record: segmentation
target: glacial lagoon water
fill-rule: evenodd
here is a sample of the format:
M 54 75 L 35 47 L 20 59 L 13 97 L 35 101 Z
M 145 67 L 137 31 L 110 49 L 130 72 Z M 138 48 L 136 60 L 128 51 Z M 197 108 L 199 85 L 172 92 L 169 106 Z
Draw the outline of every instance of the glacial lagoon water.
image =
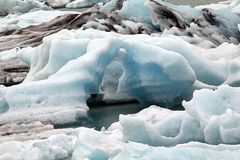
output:
M 194 6 L 207 4 L 216 3 L 223 1 L 225 0 L 167 0 L 168 2 L 179 5 L 187 5 Z
M 102 127 L 108 128 L 112 123 L 119 121 L 119 115 L 122 114 L 131 114 L 136 113 L 142 110 L 145 107 L 143 107 L 138 103 L 128 103 L 126 104 L 121 104 L 101 105 L 95 105 L 91 106 L 89 111 L 88 114 L 88 119 L 80 119 L 76 122 L 70 124 L 56 125 L 53 127 L 58 128 L 75 128 L 83 126 L 83 127 L 94 128 L 101 131 Z
M 209 4 L 213 3 L 217 3 L 222 1 L 226 1 L 224 0 L 167 0 L 167 2 L 168 2 L 179 5 L 189 5 L 193 7 L 199 5 Z M 56 10 L 67 11 L 71 11 L 82 12 L 88 9 L 89 8 L 77 8 L 73 9 L 65 8 L 60 8 Z
M 136 113 L 143 109 L 143 108 L 140 104 L 136 103 L 132 103 L 128 104 L 119 104 L 115 105 L 99 106 L 90 108 L 89 115 L 91 121 L 92 119 L 92 122 L 94 126 L 97 130 L 100 130 L 103 126 L 105 127 L 109 127 L 113 122 L 117 122 L 119 119 L 119 115 L 122 114 L 131 114 Z

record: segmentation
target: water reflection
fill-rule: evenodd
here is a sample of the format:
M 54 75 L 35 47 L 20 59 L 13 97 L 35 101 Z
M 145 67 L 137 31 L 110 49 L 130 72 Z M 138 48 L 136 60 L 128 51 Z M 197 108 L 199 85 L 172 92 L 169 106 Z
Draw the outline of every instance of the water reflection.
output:
M 111 124 L 118 121 L 119 119 L 119 115 L 122 114 L 131 114 L 136 113 L 143 109 L 143 107 L 138 103 L 129 103 L 127 104 L 121 104 L 107 105 L 103 105 L 91 106 L 91 107 L 88 113 L 88 118 L 82 118 L 77 120 L 79 121 L 72 123 L 66 124 L 62 124 L 54 125 L 55 130 L 56 129 L 65 128 L 72 128 L 83 127 L 94 128 L 98 130 L 101 130 L 102 127 L 108 128 Z
M 131 114 L 136 113 L 143 109 L 143 107 L 138 103 L 133 103 L 129 104 L 125 104 L 111 105 L 95 107 L 91 108 L 89 112 L 89 117 L 91 118 L 95 128 L 98 130 L 100 130 L 103 126 L 106 128 L 110 126 L 113 122 L 117 122 L 119 119 L 119 115 L 122 114 Z

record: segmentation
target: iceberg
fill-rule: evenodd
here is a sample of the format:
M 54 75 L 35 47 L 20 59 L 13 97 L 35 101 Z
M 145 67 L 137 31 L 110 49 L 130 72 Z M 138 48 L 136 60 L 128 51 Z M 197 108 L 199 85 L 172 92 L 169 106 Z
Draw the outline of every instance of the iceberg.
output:
M 76 136 L 70 136 L 63 134 L 62 135 L 58 135 L 52 136 L 49 138 L 45 140 L 38 140 L 23 142 L 15 141 L 11 141 L 0 144 L 0 159 L 3 160 L 14 160 L 25 159 L 30 160 L 35 159 L 39 160 L 50 159 L 61 159 L 70 157 L 75 145 L 77 139 Z
M 223 44 L 226 48 L 231 48 L 228 55 L 221 53 L 220 46 L 214 49 L 204 49 L 189 43 L 176 36 L 168 35 L 160 37 L 155 37 L 147 35 L 124 35 L 113 33 L 102 32 L 95 30 L 76 30 L 70 31 L 64 30 L 56 34 L 44 38 L 42 45 L 34 48 L 25 48 L 1 55 L 1 59 L 19 59 L 30 65 L 30 70 L 24 82 L 19 85 L 0 89 L 2 97 L 1 104 L 1 123 L 7 123 L 11 121 L 17 121 L 22 122 L 39 120 L 57 123 L 59 115 L 65 115 L 61 119 L 61 124 L 65 121 L 75 121 L 78 117 L 85 116 L 88 109 L 86 102 L 89 97 L 93 94 L 104 94 L 109 95 L 120 94 L 137 100 L 144 105 L 156 104 L 165 107 L 172 107 L 177 104 L 181 104 L 182 100 L 190 100 L 194 90 L 204 88 L 216 89 L 220 84 L 226 84 L 238 86 L 239 82 L 238 69 L 239 46 L 232 44 Z M 117 80 L 106 87 L 110 81 L 103 78 L 109 78 L 110 75 L 119 75 Z M 23 116 L 17 116 L 19 111 L 29 117 L 29 112 L 37 113 L 37 115 L 31 114 L 32 118 L 20 118 Z M 116 70 L 110 70 L 108 66 L 118 67 Z M 224 60 L 225 56 L 233 55 L 228 60 Z M 218 58 L 213 58 L 218 51 Z M 10 113 L 17 115 L 8 116 Z M 110 90 L 110 93 L 105 92 Z
M 182 159 L 186 160 L 199 159 L 208 160 L 217 158 L 221 159 L 230 159 L 235 160 L 233 159 L 238 159 L 239 153 L 239 149 L 234 150 L 222 149 L 222 146 L 217 147 L 217 149 L 207 149 L 207 147 L 202 147 L 204 148 L 193 146 L 182 147 L 178 146 L 170 148 L 154 148 L 149 146 L 145 146 L 141 144 L 129 143 L 131 144 L 126 145 L 126 147 L 123 152 L 119 153 L 116 157 L 113 158 L 113 160 L 130 159 L 132 158 L 137 159 L 147 159 L 151 160 L 158 159 L 170 159 L 168 158 L 175 159 Z
M 197 119 L 203 128 L 204 135 L 205 139 L 208 143 L 214 144 L 225 143 L 235 144 L 239 144 L 240 140 L 238 134 L 239 136 L 240 127 L 237 122 L 239 118 L 239 101 L 238 96 L 240 92 L 239 87 L 220 86 L 216 91 L 208 90 L 200 90 L 194 93 L 191 101 L 187 102 L 183 102 L 184 107 L 186 108 L 186 112 L 191 115 Z
M 73 160 L 90 159 L 112 159 L 116 160 L 127 159 L 147 159 L 151 160 L 156 159 L 166 159 L 170 158 L 177 159 L 192 159 L 197 158 L 201 159 L 208 160 L 215 158 L 237 159 L 239 155 L 239 145 L 232 146 L 230 145 L 223 145 L 223 144 L 215 146 L 196 142 L 192 142 L 181 145 L 173 146 L 168 148 L 166 147 L 155 147 L 139 143 L 131 142 L 124 143 L 118 139 L 110 136 L 106 132 L 106 134 L 96 131 L 89 129 L 84 128 L 80 128 L 78 138 L 72 157 Z
M 66 5 L 66 8 L 77 8 L 90 7 L 95 5 L 96 4 L 102 2 L 100 3 L 105 3 L 109 1 L 107 0 L 76 0 L 72 2 L 71 2 Z
M 53 10 L 49 11 L 43 10 L 39 10 L 37 11 L 33 11 L 22 15 L 18 15 L 10 14 L 9 15 L 5 17 L 0 19 L 0 32 L 5 31 L 9 31 L 9 30 L 25 28 L 31 26 L 35 26 L 45 22 L 47 22 L 61 15 L 66 14 L 66 12 L 60 11 L 55 11 Z M 37 17 L 39 18 L 34 18 Z
M 92 94 L 100 93 L 100 88 L 106 67 L 116 60 L 119 59 L 121 65 L 124 72 L 120 79 L 118 92 L 126 93 L 130 96 L 140 100 L 144 103 L 149 103 L 149 101 L 170 101 L 176 98 L 186 89 L 194 83 L 195 77 L 194 73 L 183 57 L 178 54 L 150 45 L 145 45 L 140 42 L 125 40 L 117 35 L 101 39 L 100 36 L 106 36 L 104 32 L 100 33 L 91 30 L 87 31 L 79 31 L 79 33 L 72 33 L 68 31 L 70 35 L 75 36 L 79 34 L 83 38 L 69 39 L 70 40 L 62 39 L 56 40 L 56 36 L 63 36 L 59 34 L 45 38 L 42 46 L 35 48 L 27 48 L 16 52 L 16 56 L 23 56 L 21 60 L 26 60 L 26 63 L 30 61 L 30 71 L 23 84 L 3 89 L 2 103 L 7 104 L 2 112 L 6 112 L 5 108 L 18 108 L 19 104 L 22 104 L 21 109 L 29 103 L 31 110 L 38 106 L 45 106 L 50 109 L 49 106 L 65 106 L 67 110 L 74 108 L 82 110 L 86 110 L 86 99 Z M 179 80 L 172 72 L 175 67 L 182 68 L 181 74 L 185 76 Z M 152 93 L 147 100 L 140 97 L 152 92 L 155 93 L 162 92 L 162 97 L 154 97 Z M 60 50 L 59 45 L 69 49 L 69 54 L 59 54 Z M 15 102 L 12 95 L 23 95 L 27 93 L 29 95 L 29 99 L 18 97 Z M 149 54 L 153 57 L 148 60 L 144 58 L 147 50 Z M 164 64 L 164 59 L 168 59 L 168 55 L 172 59 L 168 64 Z M 155 78 L 163 82 L 150 84 Z M 179 84 L 179 86 L 167 88 L 175 83 Z M 153 89 L 157 86 L 163 86 L 163 88 L 159 87 L 159 90 Z M 94 35 L 100 38 L 89 39 Z M 141 67 L 138 69 L 133 70 L 135 66 Z M 162 74 L 155 75 L 156 71 Z M 43 108 L 44 114 L 47 108 Z M 72 119 L 74 116 L 68 114 Z M 143 88 L 147 89 L 142 93 Z M 132 88 L 127 87 L 131 84 Z M 136 73 L 135 78 L 132 75 Z M 150 74 L 145 77 L 144 74 Z M 62 111 L 61 109 L 62 114 L 67 114 Z M 6 115 L 1 118 L 10 116 Z M 172 95 L 168 94 L 172 91 Z M 160 57 L 164 58 L 162 61 Z M 11 101 L 9 103 L 7 99 Z M 138 49 L 141 45 L 142 47 Z
M 54 8 L 64 8 L 67 4 L 71 2 L 71 0 L 46 0 L 46 4 Z
M 50 9 L 49 7 L 40 2 L 36 0 L 5 0 L 1 0 L 0 3 L 0 16 L 4 16 L 10 13 L 24 13 L 28 12 L 33 9 Z
M 137 113 L 132 115 L 120 115 L 119 121 L 111 126 L 108 130 L 120 130 L 123 141 L 130 141 L 142 143 L 154 146 L 174 146 L 178 144 L 194 141 L 202 142 L 215 145 L 220 144 L 240 144 L 240 139 L 239 135 L 240 131 L 238 122 L 239 116 L 239 102 L 238 97 L 240 93 L 240 89 L 237 87 L 232 87 L 223 85 L 216 90 L 204 89 L 198 90 L 194 92 L 192 100 L 183 102 L 183 107 L 187 110 L 181 111 L 173 111 L 166 109 L 160 108 L 156 106 L 152 106 Z

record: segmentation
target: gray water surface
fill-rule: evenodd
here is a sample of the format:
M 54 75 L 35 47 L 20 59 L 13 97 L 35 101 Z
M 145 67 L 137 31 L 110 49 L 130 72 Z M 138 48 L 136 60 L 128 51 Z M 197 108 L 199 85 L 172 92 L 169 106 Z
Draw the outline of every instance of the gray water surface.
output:
M 133 114 L 138 112 L 142 110 L 145 107 L 143 107 L 138 103 L 129 103 L 128 104 L 124 104 L 104 105 L 99 105 L 91 106 L 88 112 L 88 118 L 86 118 L 78 119 L 76 122 L 67 124 L 60 124 L 54 125 L 54 128 L 58 129 L 63 128 L 72 128 L 83 127 L 94 128 L 97 130 L 101 130 L 102 127 L 108 128 L 112 123 L 119 121 L 119 115 L 122 114 L 126 115 L 127 114 Z
M 179 5 L 189 5 L 195 7 L 193 6 L 202 5 L 214 3 L 217 3 L 222 1 L 226 1 L 224 0 L 167 0 L 168 2 Z
M 99 130 L 103 127 L 107 128 L 108 127 L 113 123 L 119 121 L 119 115 L 122 114 L 131 114 L 136 113 L 143 109 L 143 108 L 140 104 L 136 103 L 131 103 L 133 104 L 122 104 L 114 105 L 102 106 L 98 106 L 90 108 L 89 115 L 90 118 L 92 119 L 94 127 L 98 130 Z
M 222 1 L 226 1 L 224 0 L 167 0 L 167 2 L 178 5 L 189 5 L 193 7 L 196 6 L 200 5 L 204 5 L 208 4 L 217 3 Z M 56 10 L 65 11 L 71 11 L 82 12 L 87 10 L 88 9 L 90 8 L 88 7 L 86 8 L 59 8 Z

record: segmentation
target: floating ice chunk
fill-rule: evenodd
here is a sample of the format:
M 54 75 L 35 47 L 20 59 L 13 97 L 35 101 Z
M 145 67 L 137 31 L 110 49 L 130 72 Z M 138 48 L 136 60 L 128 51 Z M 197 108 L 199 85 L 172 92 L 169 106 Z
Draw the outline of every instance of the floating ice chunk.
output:
M 49 11 L 41 10 L 36 11 L 31 12 L 21 15 L 14 15 L 10 14 L 7 16 L 1 19 L 0 20 L 0 31 L 2 31 L 14 29 L 18 29 L 28 27 L 32 25 L 38 25 L 44 22 L 47 22 L 57 17 L 58 16 L 65 14 L 66 12 L 53 10 Z M 37 17 L 39 18 L 34 18 Z
M 197 120 L 187 114 L 183 111 L 171 111 L 167 109 L 160 108 L 156 106 L 152 106 L 134 115 L 120 115 L 119 122 L 122 129 L 123 139 L 126 141 L 132 141 L 151 145 L 158 146 L 173 146 L 181 143 L 185 143 L 191 141 L 203 141 L 203 135 L 200 129 L 200 125 Z M 110 129 L 111 131 L 111 126 Z
M 124 143 L 117 139 L 110 137 L 107 135 L 102 134 L 101 132 L 86 128 L 80 128 L 79 131 L 78 139 L 76 147 L 73 153 L 72 158 L 73 160 L 88 159 L 108 159 L 112 157 L 113 157 L 124 149 Z
M 87 159 L 112 159 L 116 160 L 129 159 L 147 159 L 151 160 L 158 159 L 167 159 L 170 157 L 174 159 L 178 159 L 191 160 L 197 158 L 207 160 L 214 158 L 225 159 L 234 159 L 232 160 L 238 159 L 239 155 L 240 146 L 238 145 L 233 146 L 229 145 L 225 145 L 213 146 L 211 145 L 193 142 L 185 144 L 167 148 L 168 147 L 155 147 L 146 145 L 139 143 L 127 142 L 129 143 L 124 143 L 117 139 L 110 136 L 106 133 L 102 132 L 98 132 L 90 129 L 82 128 L 79 131 L 79 135 L 77 144 L 75 150 L 74 150 L 72 159 L 76 160 Z
M 145 33 L 147 34 L 163 32 L 167 29 L 172 34 L 183 36 L 187 39 L 187 37 L 192 44 L 201 43 L 201 47 L 207 43 L 207 47 L 215 47 L 225 42 L 232 42 L 237 44 L 239 39 L 240 39 L 237 25 L 240 20 L 238 13 L 233 12 L 232 9 L 225 7 L 222 9 L 218 7 L 214 8 L 193 8 L 185 6 L 176 6 L 159 0 L 157 1 L 141 0 L 136 1 L 130 0 L 126 1 L 120 0 L 113 0 L 105 5 L 99 4 L 84 13 L 78 14 L 72 14 L 61 16 L 46 24 L 29 28 L 21 29 L 21 31 L 11 32 L 4 32 L 0 39 L 0 50 L 13 49 L 16 45 L 20 47 L 33 46 L 41 44 L 43 35 L 48 35 L 57 32 L 62 28 L 73 29 L 80 28 L 84 30 L 88 28 L 92 28 L 100 30 L 118 32 L 124 34 L 138 34 Z M 8 35 L 17 36 L 13 41 Z M 48 30 L 45 28 L 53 28 L 53 30 Z M 233 19 L 230 23 L 227 19 Z M 195 37 L 199 37 L 197 41 Z M 184 14 L 186 13 L 192 13 L 190 14 Z M 29 35 L 23 35 L 27 33 Z
M 41 140 L 35 140 L 23 142 L 13 141 L 0 144 L 0 160 L 11 159 L 25 159 L 30 160 L 34 159 L 38 160 L 49 159 L 71 159 L 75 160 L 92 159 L 110 159 L 119 160 L 132 158 L 137 159 L 146 159 L 153 160 L 155 159 L 172 157 L 175 159 L 180 159 L 178 158 L 189 160 L 196 158 L 207 160 L 214 158 L 236 160 L 240 157 L 240 145 L 223 145 L 223 144 L 215 146 L 196 142 L 192 142 L 170 147 L 155 147 L 133 142 L 123 142 L 119 139 L 112 135 L 108 132 L 104 131 L 99 132 L 92 129 L 86 128 L 78 128 L 75 135 L 60 134 L 52 136 L 47 139 Z
M 49 7 L 40 2 L 39 2 L 35 0 L 23 0 L 25 1 L 19 0 L 1 0 L 0 3 L 0 15 L 6 15 L 10 13 L 24 13 L 30 11 L 31 9 L 38 8 L 45 9 L 49 9 Z
M 136 114 L 130 115 L 121 115 L 118 123 L 112 125 L 109 130 L 119 129 L 122 133 L 123 140 L 128 141 L 132 141 L 157 146 L 171 146 L 192 141 L 206 142 L 210 144 L 218 144 L 222 143 L 229 144 L 240 144 L 240 126 L 238 122 L 240 118 L 239 109 L 239 101 L 240 89 L 228 86 L 221 86 L 216 90 L 203 89 L 194 92 L 194 95 L 192 100 L 188 102 L 184 102 L 183 105 L 187 111 L 172 111 L 154 106 L 148 108 Z
M 10 106 L 10 110 L 16 113 L 19 111 L 26 113 L 32 110 L 38 106 L 46 106 L 37 112 L 48 113 L 56 112 L 57 115 L 64 114 L 64 111 L 59 112 L 59 108 L 66 107 L 67 113 L 64 117 L 74 120 L 75 116 L 70 115 L 74 109 L 79 110 L 86 110 L 86 100 L 90 95 L 99 93 L 105 72 L 106 68 L 114 61 L 118 61 L 122 67 L 124 72 L 120 78 L 116 93 L 123 93 L 139 100 L 144 103 L 156 102 L 156 103 L 172 101 L 180 96 L 188 88 L 192 86 L 195 80 L 195 74 L 183 57 L 177 53 L 165 50 L 150 44 L 145 44 L 136 40 L 129 40 L 118 35 L 118 38 L 113 35 L 107 35 L 103 32 L 97 33 L 92 37 L 93 31 L 80 31 L 75 35 L 70 32 L 73 36 L 82 35 L 84 38 L 72 39 L 71 35 L 65 36 L 58 34 L 45 38 L 42 46 L 32 49 L 32 48 L 20 50 L 15 56 L 31 62 L 31 69 L 25 81 L 22 85 L 2 89 L 4 100 Z M 27 94 L 29 98 L 19 98 Z M 41 115 L 35 120 L 42 120 Z M 7 118 L 7 114 L 1 117 Z M 176 75 L 176 67 L 178 71 Z M 161 93 L 161 97 L 157 94 Z M 12 97 L 16 97 L 15 101 Z M 30 56 L 30 58 L 24 58 Z M 24 111 L 23 108 L 27 109 Z
M 228 150 L 224 150 L 219 147 L 215 150 L 203 148 L 195 147 L 196 146 L 186 147 L 173 147 L 169 148 L 159 147 L 153 147 L 145 145 L 134 143 L 129 143 L 131 144 L 126 144 L 124 151 L 120 153 L 112 159 L 115 160 L 129 159 L 133 158 L 137 160 L 144 159 L 152 160 L 159 159 L 169 159 L 170 156 L 173 159 L 182 159 L 187 160 L 198 159 L 209 160 L 217 158 L 218 159 L 225 159 L 234 160 L 238 159 L 238 156 L 240 156 L 239 151 L 239 149 L 234 151 Z
M 184 107 L 186 108 L 186 112 L 194 117 L 199 121 L 204 130 L 204 135 L 207 142 L 212 144 L 225 143 L 237 144 L 240 143 L 239 133 L 240 131 L 240 126 L 237 122 L 240 117 L 239 100 L 238 95 L 239 97 L 240 92 L 239 88 L 237 88 L 226 86 L 220 86 L 216 91 L 206 90 L 205 89 L 195 92 L 191 101 L 187 102 L 183 102 Z
M 76 136 L 68 136 L 63 134 L 61 135 L 55 135 L 45 140 L 38 140 L 26 142 L 11 141 L 0 144 L 0 160 L 11 159 L 15 160 L 22 159 L 30 160 L 34 159 L 38 160 L 51 159 L 58 159 L 69 158 L 71 155 L 75 146 L 76 140 L 77 140 Z
M 55 8 L 59 8 L 67 6 L 65 5 L 71 2 L 71 0 L 46 0 L 47 3 L 51 6 Z
M 72 2 L 67 4 L 66 7 L 69 8 L 79 8 L 86 7 L 90 7 L 100 2 L 101 2 L 105 3 L 109 1 L 107 0 L 76 0 Z

